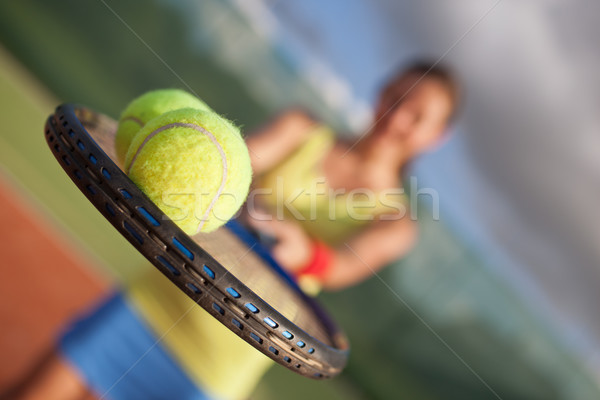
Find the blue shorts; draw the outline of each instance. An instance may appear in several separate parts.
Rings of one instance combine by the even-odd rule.
[[[76,368],[91,390],[104,399],[122,400],[155,399],[204,400],[209,398],[180,368],[150,329],[126,301],[122,293],[116,293],[107,299],[89,314],[73,323],[59,341],[59,348],[64,358]]]

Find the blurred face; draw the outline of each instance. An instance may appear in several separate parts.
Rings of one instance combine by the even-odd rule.
[[[390,145],[396,143],[412,157],[430,149],[439,143],[453,110],[452,100],[447,88],[442,82],[432,78],[425,78],[416,84],[418,78],[409,76],[399,85],[395,88],[393,93],[383,97],[378,107],[376,116],[378,121],[376,133],[379,138]],[[397,105],[393,103],[401,98]]]

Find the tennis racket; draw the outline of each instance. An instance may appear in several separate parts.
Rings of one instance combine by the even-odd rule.
[[[267,250],[235,219],[213,233],[200,233],[191,237],[182,231],[129,179],[115,160],[114,141],[117,124],[113,119],[84,107],[64,103],[48,118],[45,128],[46,141],[62,168],[87,198],[125,238],[182,291],[234,333],[278,363],[299,374],[315,379],[327,379],[339,374],[346,364],[349,352],[348,339],[315,300],[304,294],[294,281],[272,258]]]

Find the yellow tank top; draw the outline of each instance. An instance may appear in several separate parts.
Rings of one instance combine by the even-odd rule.
[[[322,168],[323,160],[335,143],[335,135],[332,130],[325,126],[319,126],[301,147],[274,168],[256,179],[255,187],[262,191],[256,198],[273,216],[293,219],[299,222],[309,235],[330,245],[338,245],[364,227],[377,216],[387,213],[391,214],[406,209],[406,197],[401,190],[395,190],[374,192],[367,190],[334,190],[328,187]]]

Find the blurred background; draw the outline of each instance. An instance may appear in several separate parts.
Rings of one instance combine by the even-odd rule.
[[[419,59],[441,60],[456,71],[465,85],[466,99],[449,142],[413,166],[420,187],[437,189],[440,200],[440,221],[431,217],[429,196],[420,196],[421,242],[407,258],[385,269],[382,275],[344,292],[324,294],[319,297],[347,332],[353,345],[349,366],[340,377],[328,382],[313,382],[274,366],[253,394],[252,399],[373,399],[600,399],[600,214],[596,208],[600,197],[600,25],[600,3],[592,0],[549,1],[475,0],[329,0],[163,0],[119,2],[113,0],[48,2],[26,0],[0,3],[0,198],[13,203],[78,259],[75,263],[111,281],[128,277],[144,260],[100,215],[68,179],[47,148],[42,132],[45,119],[59,103],[75,101],[117,118],[128,101],[151,88],[177,87],[196,92],[212,106],[250,132],[275,112],[293,104],[303,106],[342,132],[361,132],[367,129],[379,84],[403,64]],[[11,279],[32,279],[44,273],[44,262],[15,272],[24,253],[36,253],[36,243],[24,232],[17,237],[8,207],[3,206],[0,247],[2,271],[0,319],[3,360],[0,366],[0,390],[32,363],[18,357],[50,346],[50,336],[38,338],[26,327],[25,316],[11,315]]]

